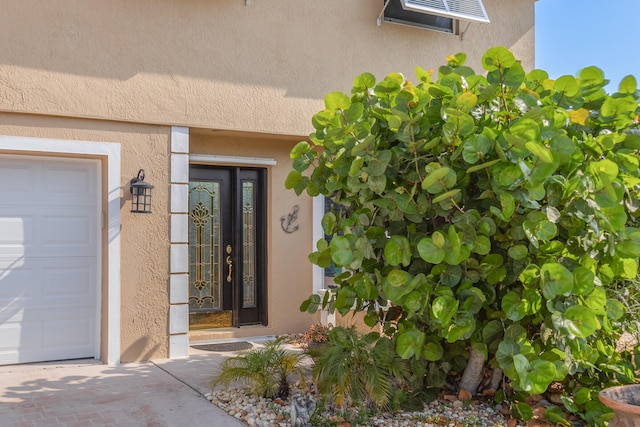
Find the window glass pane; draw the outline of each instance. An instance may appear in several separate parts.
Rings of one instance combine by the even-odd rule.
[[[256,270],[256,228],[255,230],[256,218],[255,183],[251,181],[242,181],[242,206],[243,210],[242,221],[243,255],[243,274],[242,281],[243,291],[242,308],[251,308],[256,306],[255,276]]]
[[[191,181],[189,185],[189,304],[190,312],[198,312],[216,310],[221,308],[221,287],[220,276],[221,242],[220,189],[220,182],[205,182]]]

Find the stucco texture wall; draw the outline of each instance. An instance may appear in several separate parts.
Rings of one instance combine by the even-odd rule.
[[[229,156],[246,156],[276,159],[277,165],[269,167],[268,198],[267,214],[268,244],[267,250],[269,262],[267,278],[268,318],[268,333],[277,335],[306,330],[311,322],[310,316],[298,310],[299,304],[312,293],[312,270],[308,255],[312,250],[312,200],[306,196],[297,197],[294,192],[285,189],[284,182],[291,168],[290,150],[299,139],[282,137],[268,137],[228,132],[192,131],[190,137],[190,152],[200,154],[211,154]],[[298,231],[289,234],[283,231],[280,221],[281,216],[289,214],[295,205],[299,205],[298,218],[294,225],[298,225]]]
[[[0,113],[0,135],[117,143],[121,144],[121,332],[121,361],[126,362],[168,357],[168,322],[169,204],[169,146],[170,128],[152,125],[139,125],[123,123]],[[147,181],[154,185],[152,215],[130,213],[129,180],[136,175],[140,168],[145,169]],[[105,342],[104,336],[105,309],[103,305],[103,346]],[[106,302],[106,282],[103,286],[103,302]],[[103,281],[107,281],[104,272],[107,267],[103,265]]]
[[[386,23],[379,27],[375,23],[384,3],[378,0],[253,0],[248,6],[241,0],[190,1],[178,0],[47,0],[6,0],[0,17],[3,39],[0,43],[0,110],[45,114],[284,134],[305,135],[310,131],[309,117],[321,108],[324,95],[333,90],[349,91],[354,77],[364,71],[373,72],[379,79],[390,72],[401,72],[411,78],[416,65],[435,69],[444,62],[447,55],[463,51],[469,54],[469,65],[480,71],[480,55],[492,46],[501,45],[511,48],[527,70],[533,67],[534,0],[484,0],[491,24],[471,23],[462,37]]]

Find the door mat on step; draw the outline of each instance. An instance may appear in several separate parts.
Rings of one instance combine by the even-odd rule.
[[[219,352],[229,352],[245,350],[251,349],[253,347],[251,343],[247,342],[229,342],[227,343],[204,344],[202,345],[191,345],[192,348],[201,350]]]

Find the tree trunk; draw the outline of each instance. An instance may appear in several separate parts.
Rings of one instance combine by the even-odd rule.
[[[483,377],[484,365],[484,353],[471,348],[470,351],[470,356],[459,385],[460,389],[468,391],[472,395],[476,394],[477,389]]]
[[[498,368],[495,368],[492,373],[492,377],[490,383],[490,388],[497,391],[501,384],[503,378],[503,373],[502,369]]]

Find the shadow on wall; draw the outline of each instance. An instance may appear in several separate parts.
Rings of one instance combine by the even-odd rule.
[[[364,71],[372,71],[379,78],[391,71],[411,72],[414,66],[436,67],[444,63],[444,56],[433,58],[433,46],[449,54],[465,50],[484,50],[498,43],[510,47],[533,27],[533,7],[530,1],[485,0],[490,16],[510,17],[508,22],[498,22],[490,37],[485,37],[485,28],[473,23],[466,42],[461,42],[459,37],[390,24],[376,26],[376,19],[382,9],[382,2],[369,1],[331,2],[284,0],[276,8],[269,2],[253,2],[248,6],[237,0],[185,2],[176,0],[163,2],[115,0],[97,5],[79,1],[65,10],[59,2],[42,2],[38,0],[23,0],[6,7],[0,19],[0,27],[7,29],[8,36],[3,39],[1,62],[26,68],[51,70],[63,73],[127,81],[141,74],[160,74],[173,78],[167,84],[189,84],[175,79],[179,76],[210,79],[244,84],[284,88],[287,96],[322,99],[328,91],[349,87],[354,77]],[[531,23],[512,23],[513,16],[521,16],[523,7],[531,8]],[[294,19],[284,11],[302,9],[309,19]],[[416,59],[409,70],[396,69],[398,60],[406,62],[407,57]],[[32,22],[32,27],[25,27],[23,22]]]
[[[149,338],[145,337],[140,338],[123,350],[121,357],[123,363],[129,362],[144,361],[152,360],[160,347],[160,344],[156,344],[150,347]]]

